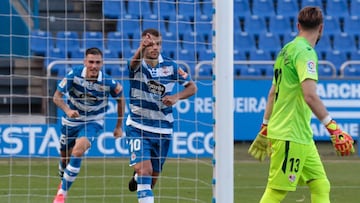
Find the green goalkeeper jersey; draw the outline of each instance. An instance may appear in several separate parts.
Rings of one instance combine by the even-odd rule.
[[[304,99],[301,83],[306,79],[318,80],[317,65],[318,67],[318,58],[316,52],[305,38],[301,37],[296,37],[294,40],[285,45],[278,55],[274,65],[274,76],[272,82],[276,87],[272,114],[268,126],[268,137],[275,139],[292,141],[303,144],[308,144],[312,142],[313,138],[313,134],[310,123],[312,114],[311,110]]]

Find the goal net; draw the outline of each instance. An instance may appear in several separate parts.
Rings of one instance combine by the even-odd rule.
[[[121,82],[125,90],[126,103],[128,104],[129,79],[126,64],[138,46],[142,31],[147,28],[156,28],[162,33],[162,54],[176,60],[182,68],[190,74],[198,87],[198,94],[188,99],[179,101],[174,107],[175,127],[170,151],[162,173],[154,190],[155,202],[212,202],[212,157],[214,145],[212,129],[212,62],[213,57],[212,40],[213,2],[209,0],[95,0],[88,1],[82,0],[15,0],[0,2],[0,16],[2,27],[0,33],[0,106],[0,180],[0,202],[16,203],[21,202],[52,202],[60,180],[58,175],[60,125],[63,112],[54,105],[52,98],[57,84],[71,68],[83,64],[84,50],[91,47],[98,47],[104,52],[104,71]],[[84,157],[80,173],[68,194],[68,202],[137,202],[136,193],[128,192],[128,184],[133,172],[129,164],[129,156],[125,139],[114,139],[112,134],[116,121],[116,101],[110,100],[103,133],[100,134]],[[175,87],[177,92],[182,87]],[[128,110],[126,106],[126,117]]]

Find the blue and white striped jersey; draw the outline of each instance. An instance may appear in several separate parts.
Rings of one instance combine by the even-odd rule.
[[[71,109],[78,110],[80,116],[76,118],[68,118],[65,113],[62,119],[63,125],[76,126],[85,122],[92,122],[94,121],[102,125],[104,124],[104,117],[108,108],[108,98],[110,95],[116,99],[121,97],[123,89],[122,85],[117,81],[113,80],[110,76],[106,74],[102,71],[99,72],[99,75],[96,81],[89,81],[85,80],[86,72],[86,67],[75,67],[59,83],[56,89],[61,92],[67,96],[67,103]]]
[[[174,118],[173,117],[173,107],[164,105],[161,100],[165,95],[171,95],[176,82],[184,86],[191,80],[190,75],[180,68],[172,59],[159,55],[159,64],[155,67],[149,67],[143,60],[140,66],[135,70],[131,70],[130,63],[128,63],[130,83],[130,99],[129,106],[130,112],[127,119],[126,124],[150,132],[165,134],[172,134]]]

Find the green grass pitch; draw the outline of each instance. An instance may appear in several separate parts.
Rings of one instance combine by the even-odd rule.
[[[2,158],[0,162],[0,203],[7,203],[41,203],[52,202],[59,180],[57,176],[57,159],[8,159]],[[128,191],[127,184],[133,170],[128,165],[128,159],[84,159],[80,174],[70,190],[67,203],[104,203],[121,202],[126,203],[137,202],[136,194]],[[212,168],[210,159],[189,160],[185,159],[170,159],[165,165],[163,173],[154,191],[156,203],[181,203],[202,202],[210,203],[212,199]],[[351,158],[345,158],[334,157],[323,152],[325,167],[331,183],[331,203],[358,203],[360,198],[359,185],[360,161],[356,154]],[[268,161],[261,163],[253,161],[246,156],[238,155],[247,149],[242,150],[236,149],[234,168],[234,203],[257,203],[265,189],[268,166]],[[303,186],[299,186],[296,192],[290,192],[283,203],[294,203],[298,202],[311,203],[308,189]]]

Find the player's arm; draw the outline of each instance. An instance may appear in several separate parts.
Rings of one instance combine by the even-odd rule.
[[[162,100],[162,101],[165,105],[170,106],[174,105],[178,100],[186,99],[192,96],[197,92],[197,88],[196,84],[192,81],[189,81],[185,86],[185,88],[181,91],[173,95],[168,95],[163,97]]]
[[[58,90],[56,90],[53,97],[53,101],[59,108],[63,110],[68,117],[73,118],[77,117],[79,116],[79,112],[77,110],[73,110],[69,108],[69,107],[65,102],[63,98],[63,93]]]
[[[142,57],[143,59],[144,52],[146,48],[147,47],[151,46],[155,44],[155,41],[151,36],[149,33],[144,37],[142,37],[142,39],[138,48],[130,61],[130,68],[133,70],[138,68],[141,62]]]
[[[261,128],[255,139],[250,146],[249,150],[248,148],[248,153],[256,159],[260,161],[264,160],[266,156],[270,156],[271,152],[271,147],[269,142],[267,138],[267,125],[271,115],[273,107],[274,101],[275,91],[275,87],[276,86],[272,85],[269,91],[268,95],[268,99],[264,115],[263,122],[261,126]]]
[[[117,121],[116,126],[114,132],[114,137],[116,138],[121,137],[123,133],[122,129],[123,121],[125,110],[125,99],[123,93],[120,97],[116,99],[117,103]]]
[[[340,128],[336,123],[331,117],[328,112],[325,106],[316,92],[316,81],[311,79],[305,79],[302,83],[302,87],[303,91],[304,99],[314,114],[324,125],[328,131],[331,137],[331,140],[335,149],[338,154],[342,156],[349,155],[354,152],[353,141],[352,137],[345,132],[340,129]]]

